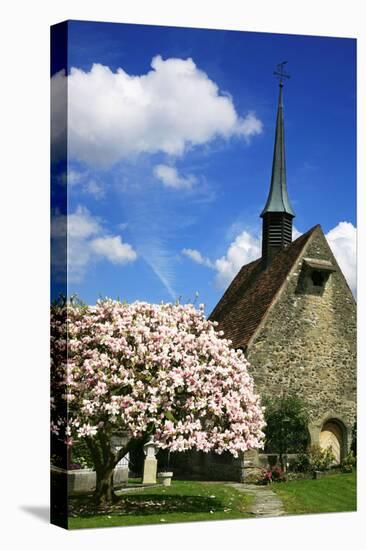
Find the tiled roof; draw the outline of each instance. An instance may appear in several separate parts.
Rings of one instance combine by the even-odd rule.
[[[272,303],[290,271],[312,234],[319,226],[317,225],[291,243],[288,247],[277,253],[268,267],[263,270],[260,258],[242,267],[210,315],[209,319],[219,322],[218,330],[223,330],[225,338],[231,339],[234,348],[245,348],[258,327],[261,321]]]

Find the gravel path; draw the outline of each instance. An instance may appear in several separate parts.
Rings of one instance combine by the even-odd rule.
[[[284,508],[281,500],[270,488],[270,486],[262,486],[251,484],[245,484],[238,483],[230,485],[239,491],[254,497],[254,499],[250,509],[250,513],[257,517],[272,517],[284,515]]]

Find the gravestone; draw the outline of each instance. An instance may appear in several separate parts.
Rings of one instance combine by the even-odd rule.
[[[154,457],[157,453],[157,449],[152,436],[149,440],[143,447],[143,449],[145,456],[143,475],[143,479],[142,484],[157,484],[157,459]]]

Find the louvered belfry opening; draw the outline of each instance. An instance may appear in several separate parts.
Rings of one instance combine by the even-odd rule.
[[[262,251],[262,257],[265,267],[270,263],[276,253],[280,250],[288,246],[292,241],[292,222],[293,216],[285,213],[271,212],[263,215],[263,228]]]

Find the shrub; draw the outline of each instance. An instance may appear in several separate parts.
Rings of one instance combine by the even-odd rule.
[[[79,468],[93,468],[93,461],[89,451],[85,442],[83,439],[78,439],[72,447],[72,466],[79,465]]]
[[[272,483],[273,479],[272,478],[272,470],[262,469],[261,474],[259,478],[257,483],[260,485],[266,485],[270,483]]]
[[[352,449],[346,456],[343,460],[341,464],[341,471],[344,473],[352,473],[353,469],[354,465],[355,467],[356,460],[354,456]]]
[[[283,469],[281,468],[282,467],[276,466],[271,470],[272,474],[272,480],[275,482],[283,482],[287,480],[286,476]]]
[[[305,472],[309,470],[310,468],[310,459],[308,454],[306,453],[300,453],[294,461],[292,466],[294,471],[299,472]]]
[[[309,465],[311,470],[316,470],[323,471],[328,469],[335,460],[335,457],[330,446],[326,449],[322,449],[319,445],[311,445],[309,453]]]
[[[307,404],[296,395],[284,394],[284,395],[273,397],[264,397],[266,427],[265,432],[266,437],[265,450],[269,454],[274,453],[279,455],[279,462],[283,468],[285,461],[285,457],[288,453],[302,451],[305,449],[308,442],[308,434],[307,429],[308,419]]]
[[[270,469],[262,469],[260,479],[259,477],[258,484],[262,485],[266,485],[273,482],[282,482],[287,481],[287,479],[284,472],[282,468],[278,466],[277,466]]]

